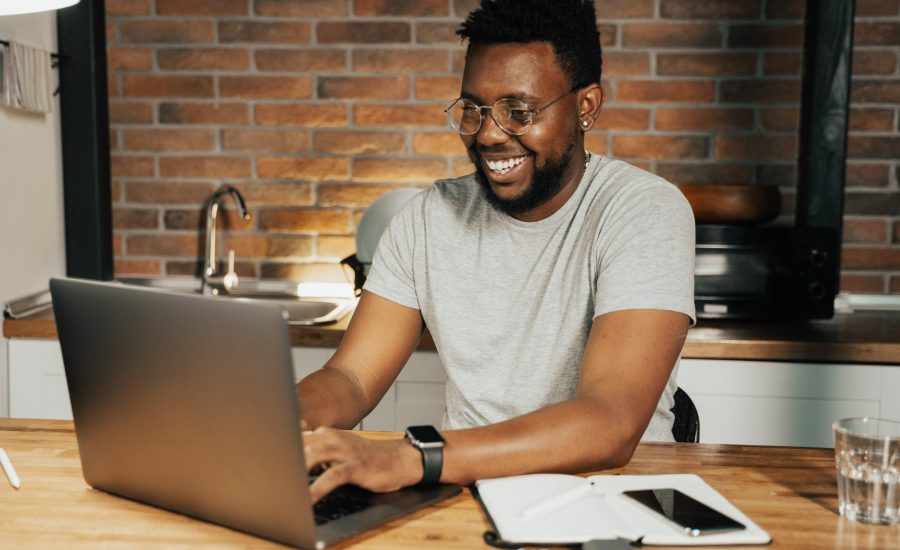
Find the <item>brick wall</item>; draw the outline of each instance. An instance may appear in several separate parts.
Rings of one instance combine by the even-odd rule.
[[[441,108],[458,94],[464,52],[454,32],[474,0],[106,0],[112,145],[116,274],[193,274],[199,271],[203,201],[223,182],[238,186],[250,204],[254,219],[242,223],[228,208],[225,247],[236,250],[239,274],[266,277],[342,279],[335,262],[354,251],[354,229],[364,209],[378,195],[396,187],[427,186],[435,179],[471,171],[458,137],[446,127]],[[783,187],[785,219],[792,212],[800,85],[803,1],[793,0],[596,0],[601,25],[607,102],[597,128],[588,136],[588,149],[633,162],[678,183],[776,183]],[[854,291],[900,293],[900,70],[900,0],[857,0],[844,240],[842,288]]]

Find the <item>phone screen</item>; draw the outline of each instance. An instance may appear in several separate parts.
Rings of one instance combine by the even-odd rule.
[[[625,491],[623,494],[682,527],[686,533],[695,536],[715,532],[745,529],[744,525],[675,489],[655,489],[649,490]]]

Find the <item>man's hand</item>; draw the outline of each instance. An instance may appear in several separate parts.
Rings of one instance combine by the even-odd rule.
[[[320,467],[324,470],[310,487],[311,498],[315,502],[340,485],[353,484],[377,492],[387,492],[418,483],[424,475],[420,452],[403,439],[382,441],[370,440],[348,432],[320,426],[315,431],[303,433],[305,457],[310,472]]]

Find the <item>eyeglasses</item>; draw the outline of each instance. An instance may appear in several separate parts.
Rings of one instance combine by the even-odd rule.
[[[492,118],[501,129],[508,134],[518,136],[528,132],[535,117],[562,98],[578,89],[582,85],[577,85],[538,109],[532,109],[524,102],[516,99],[506,98],[498,100],[491,106],[481,106],[468,99],[458,98],[452,101],[444,111],[451,126],[463,135],[473,135],[479,131],[485,116],[485,111],[490,110]]]

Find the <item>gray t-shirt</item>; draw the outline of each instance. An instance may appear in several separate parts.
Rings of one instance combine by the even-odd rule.
[[[434,340],[447,375],[444,429],[475,427],[500,422],[574,397],[586,341],[594,318],[608,312],[630,309],[661,309],[686,313],[693,320],[694,222],[691,208],[679,190],[665,180],[621,161],[593,155],[575,193],[557,212],[538,222],[522,222],[492,209],[472,175],[436,182],[433,188],[412,198],[393,219],[380,242],[364,289],[404,306],[419,309]],[[670,442],[677,364],[643,438]]]

